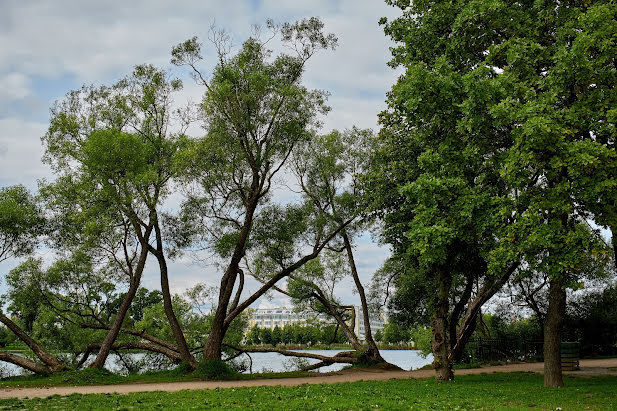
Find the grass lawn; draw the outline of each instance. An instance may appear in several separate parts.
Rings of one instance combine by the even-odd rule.
[[[617,405],[617,377],[582,378],[566,377],[566,387],[558,389],[544,389],[541,375],[530,373],[503,373],[460,376],[453,383],[437,383],[433,379],[413,380],[370,381],[327,385],[304,385],[292,387],[258,387],[227,389],[184,391],[172,393],[157,392],[122,395],[73,395],[65,397],[54,396],[46,399],[21,399],[0,400],[0,409],[15,408],[38,409],[71,409],[75,410],[106,409],[215,409],[260,409],[275,410],[322,409],[335,410],[358,409],[428,409],[432,410],[499,409],[534,409],[556,410],[615,409]]]
[[[69,386],[102,385],[145,383],[197,381],[205,379],[193,374],[187,374],[181,371],[172,370],[147,372],[139,374],[123,375],[115,374],[105,370],[85,369],[84,370],[60,372],[49,376],[31,375],[11,377],[0,380],[0,388],[23,388]],[[237,380],[265,379],[322,376],[326,374],[302,371],[243,374],[237,373],[224,379]]]

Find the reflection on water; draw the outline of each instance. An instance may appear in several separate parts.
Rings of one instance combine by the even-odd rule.
[[[252,353],[250,356],[252,360],[252,372],[270,371],[275,372],[285,371],[297,369],[298,360],[293,357],[287,357],[277,353]],[[426,358],[422,356],[420,351],[412,350],[381,350],[380,352],[383,358],[388,362],[398,366],[405,370],[411,370],[420,368],[432,362],[433,358],[430,353]],[[0,369],[2,372],[2,377],[14,376],[24,373],[23,369],[12,364],[0,362]],[[106,363],[106,368],[114,372],[119,372],[123,369],[121,363],[116,355],[110,355]],[[333,356],[342,350],[299,350],[297,351],[312,353],[327,356]],[[333,365],[319,369],[319,372],[327,372],[339,370],[349,364],[333,364]],[[129,358],[133,361],[137,361],[143,358],[145,354],[139,353],[133,354],[125,354],[124,357]],[[320,361],[311,359],[301,359],[302,364],[313,364]],[[246,363],[248,367],[248,357],[244,355],[238,358]]]

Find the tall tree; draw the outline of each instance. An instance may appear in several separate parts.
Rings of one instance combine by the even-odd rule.
[[[190,353],[183,334],[172,308],[159,212],[160,205],[169,194],[171,181],[174,176],[174,157],[182,146],[183,136],[173,133],[171,94],[181,88],[182,83],[150,65],[136,66],[134,73],[110,87],[86,87],[70,93],[52,109],[51,125],[43,140],[46,150],[45,158],[59,174],[59,179],[48,188],[50,206],[58,210],[59,229],[63,230],[63,237],[73,240],[72,245],[79,246],[86,243],[90,249],[105,253],[128,278],[129,286],[115,318],[91,367],[103,367],[112,345],[120,332],[125,316],[138,289],[149,252],[155,255],[159,263],[164,304],[182,359],[193,366],[197,364]],[[186,125],[181,120],[177,126],[181,133]]]
[[[201,57],[201,46],[195,37],[172,49],[172,63],[191,67],[196,80],[207,89],[201,107],[207,135],[196,143],[188,161],[197,188],[186,205],[193,209],[189,214],[200,216],[203,222],[201,229],[213,250],[225,261],[220,283],[219,295],[211,331],[204,348],[204,359],[220,359],[223,339],[231,321],[243,310],[282,278],[309,259],[314,258],[324,245],[322,237],[318,236],[312,253],[295,262],[285,261],[285,266],[275,274],[254,294],[240,303],[244,283],[241,265],[251,245],[251,234],[261,208],[269,202],[276,175],[284,168],[289,157],[299,142],[309,140],[318,123],[317,115],[328,110],[324,103],[326,95],[323,91],[309,91],[300,83],[306,64],[317,51],[336,47],[336,37],[322,33],[323,23],[315,17],[279,27],[269,22],[267,27],[275,33],[280,31],[283,42],[294,50],[295,54],[282,54],[272,58],[265,41],[256,36],[247,39],[235,55],[231,55],[228,35],[213,29],[213,41],[217,52],[218,64],[209,78],[200,72],[197,65]]]
[[[438,1],[388,2],[403,9],[403,16],[385,24],[386,33],[400,44],[393,49],[392,65],[407,69],[389,95],[389,110],[381,116],[383,142],[375,164],[386,164],[386,172],[379,172],[381,209],[386,221],[384,236],[401,253],[412,257],[415,265],[437,279],[434,328],[446,330],[447,292],[454,280],[450,267],[460,256],[476,249],[477,261],[484,261],[486,282],[466,308],[463,323],[476,316],[483,303],[495,293],[519,266],[545,272],[551,282],[551,299],[546,320],[545,385],[562,385],[559,363],[559,343],[566,288],[575,286],[584,260],[604,247],[597,231],[586,229],[586,219],[593,218],[593,208],[583,203],[598,203],[598,190],[613,186],[614,155],[596,136],[597,131],[575,113],[581,112],[580,96],[595,94],[595,82],[606,84],[602,76],[584,84],[578,81],[581,74],[590,72],[569,60],[579,33],[610,30],[614,6],[609,2],[587,4],[575,2],[527,2],[479,1],[460,3]],[[607,56],[587,43],[576,55],[583,61],[605,61]],[[612,121],[609,114],[593,125],[608,135],[605,124]],[[435,359],[442,370],[448,367],[443,350]],[[435,335],[434,347],[442,348],[443,337]],[[601,202],[607,203],[614,193],[607,189]],[[451,378],[451,372],[443,371],[441,379]],[[458,333],[472,329],[463,325]]]

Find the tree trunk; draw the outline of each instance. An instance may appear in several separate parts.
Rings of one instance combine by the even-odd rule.
[[[489,282],[488,279],[468,306],[464,317],[460,324],[456,340],[456,345],[451,347],[452,353],[451,358],[461,358],[465,346],[473,334],[477,323],[477,318],[484,304],[498,292],[520,265],[520,261],[511,263],[501,277]]]
[[[549,304],[545,320],[544,335],[544,385],[547,387],[559,387],[563,386],[563,382],[561,364],[561,341],[562,327],[565,314],[566,302],[566,293],[561,280],[551,280],[549,291]]]
[[[136,293],[140,283],[149,250],[148,251],[149,244],[148,243],[153,226],[149,226],[146,230],[144,236],[140,238],[141,248],[139,259],[135,270],[131,278],[129,289],[122,302],[114,321],[101,345],[101,347],[95,359],[89,368],[103,368],[110,351],[122,327],[126,315]]]
[[[246,212],[243,225],[241,229],[229,264],[221,280],[220,286],[218,303],[213,320],[210,333],[204,347],[203,360],[221,360],[222,352],[222,344],[225,334],[230,322],[226,323],[226,319],[236,279],[240,269],[239,265],[245,253],[245,249],[251,229],[254,215],[259,199],[259,193],[260,189],[258,176],[254,174],[253,179],[251,195],[246,207]]]
[[[203,360],[221,360],[222,354],[222,344],[225,332],[224,333],[223,326],[220,321],[215,322],[213,321],[212,329],[208,337],[204,349]]]
[[[439,285],[435,308],[435,312],[431,323],[432,327],[432,335],[431,346],[434,358],[433,365],[436,372],[436,379],[440,381],[449,381],[454,379],[451,362],[450,363],[447,335],[448,323],[447,325],[449,306],[449,293],[452,281],[451,276],[440,267],[437,272]]]
[[[187,363],[193,369],[197,368],[197,362],[191,353],[188,346],[184,335],[173,309],[172,300],[170,292],[168,274],[168,269],[163,249],[162,238],[158,221],[155,222],[155,233],[157,244],[156,250],[153,251],[159,263],[161,282],[161,288],[163,297],[164,309],[166,315],[177,345],[177,348],[183,361]]]
[[[45,373],[55,372],[67,368],[66,365],[61,362],[55,357],[46,351],[28,335],[16,324],[6,316],[0,312],[0,321],[10,329],[18,338],[24,342],[47,367],[37,369],[37,363],[31,361],[32,364],[28,363],[30,365],[26,367],[26,362],[18,363],[7,359],[5,360],[28,369],[34,372],[47,374]]]
[[[360,351],[364,348],[354,332],[354,330],[348,326],[344,319],[336,309],[325,296],[322,290],[318,286],[313,283],[310,283],[314,289],[313,296],[324,305],[336,320],[337,322],[337,326],[340,326],[348,340],[355,350]],[[355,325],[355,310],[353,306],[351,306],[352,311],[353,315],[351,323]]]
[[[449,330],[448,334],[451,360],[454,363],[460,361],[463,351],[462,349],[458,349],[459,345],[463,347],[467,341],[463,341],[459,344],[457,333],[457,327],[459,323],[459,319],[466,305],[468,304],[472,294],[474,282],[474,277],[471,273],[466,276],[466,286],[459,300],[453,309],[449,319]]]
[[[52,373],[52,370],[48,367],[44,365],[19,355],[17,355],[3,351],[0,351],[0,361],[3,361],[11,363],[37,374],[47,375]]]
[[[383,361],[376,344],[372,335],[368,305],[364,288],[359,278],[351,244],[351,243],[345,230],[342,235],[352,275],[358,292],[360,297],[363,314],[363,319],[365,330],[365,340],[369,347],[368,351],[366,353],[366,360],[371,361],[379,360]]]

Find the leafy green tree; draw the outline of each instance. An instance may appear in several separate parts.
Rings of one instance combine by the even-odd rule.
[[[614,73],[614,67],[599,70],[614,51],[603,43],[600,50],[588,40],[613,29],[614,4],[607,2],[584,3],[479,1],[464,3],[421,1],[416,2],[389,2],[403,10],[403,16],[389,22],[384,19],[386,33],[400,44],[393,49],[392,66],[402,65],[406,70],[388,96],[389,110],[382,114],[381,144],[374,162],[380,169],[373,175],[380,212],[385,221],[384,236],[415,270],[420,270],[432,290],[434,364],[440,379],[452,379],[449,361],[449,346],[447,335],[459,320],[450,314],[462,308],[457,302],[450,313],[449,300],[453,286],[464,283],[467,272],[479,272],[482,285],[465,310],[458,333],[462,344],[472,330],[482,305],[522,266],[546,273],[550,281],[549,304],[545,326],[545,386],[562,386],[559,356],[559,342],[567,287],[575,287],[589,257],[605,261],[600,233],[587,227],[587,218],[603,219],[593,204],[613,201],[615,154],[599,137],[611,139],[612,114],[601,106],[615,97],[614,88],[607,87],[606,72]],[[597,116],[588,116],[582,101],[595,100]],[[471,261],[473,270],[451,270]],[[596,83],[602,92],[610,97],[598,97]]]
[[[392,344],[407,342],[411,340],[411,337],[408,330],[404,328],[393,322],[389,322],[384,327],[383,336],[383,340],[385,343]]]
[[[282,338],[281,329],[279,326],[275,326],[273,330],[272,331],[272,344],[276,346],[277,345],[282,343]]]
[[[246,336],[246,343],[250,345],[258,345],[261,343],[260,338],[259,327],[256,325],[250,329]]]
[[[22,186],[0,187],[0,262],[12,257],[20,257],[29,254],[38,244],[44,231],[45,221],[40,206],[32,195]],[[0,360],[7,361],[33,372],[47,374],[66,368],[64,364],[48,352],[26,332],[8,317],[4,313],[0,313],[0,321],[24,343],[28,346],[43,364],[24,357],[6,352],[0,352]],[[36,309],[29,311],[31,323],[33,314]]]
[[[376,342],[383,342],[383,333],[381,329],[378,329],[376,332],[374,337]]]
[[[178,243],[186,245],[196,241],[206,243],[224,262],[212,330],[206,342],[203,357],[210,360],[220,360],[224,336],[231,322],[257,299],[282,279],[309,260],[316,257],[330,237],[321,226],[310,242],[311,253],[295,259],[300,249],[296,209],[271,206],[261,219],[262,210],[269,202],[275,177],[285,166],[297,143],[310,140],[318,123],[317,116],[327,111],[324,92],[308,90],[300,83],[306,64],[317,51],[336,47],[336,37],[322,33],[323,25],[316,17],[278,27],[268,22],[268,28],[280,32],[283,42],[291,47],[295,54],[282,54],[272,58],[265,41],[256,36],[245,41],[235,55],[231,55],[227,34],[214,31],[214,45],[218,53],[218,63],[210,76],[202,75],[197,66],[201,56],[201,46],[195,37],[175,47],[172,52],[172,64],[189,66],[197,82],[206,88],[200,109],[207,132],[205,137],[194,142],[183,162],[197,188],[184,205],[185,217],[177,222],[187,226],[174,231],[180,235]],[[262,277],[264,285],[241,303],[244,280],[243,260],[251,260],[251,247],[260,244],[271,254],[266,277]],[[269,242],[253,240],[253,233],[258,224],[278,221]],[[273,244],[281,244],[284,256],[275,248]],[[280,242],[276,235],[284,235]],[[288,223],[284,220],[288,217],[293,219]]]
[[[39,236],[43,233],[44,221],[40,207],[32,196],[25,187],[18,185],[16,186],[4,187],[0,188],[0,262],[13,257],[18,257],[29,254],[37,245],[39,241]]]
[[[171,94],[181,88],[181,83],[164,72],[148,65],[136,66],[133,73],[110,87],[86,87],[70,93],[53,107],[49,129],[43,138],[46,159],[58,174],[58,180],[44,188],[49,208],[56,212],[56,238],[63,239],[55,245],[61,247],[87,247],[88,251],[108,258],[125,277],[129,287],[111,324],[92,367],[102,367],[108,354],[118,335],[139,286],[148,255],[153,253],[159,264],[164,307],[180,353],[184,361],[195,366],[196,362],[190,352],[172,307],[159,209],[162,202],[170,193],[170,181],[175,177],[174,160],[183,143],[183,137],[169,133],[171,117]]]
[[[270,328],[261,328],[259,332],[260,333],[259,338],[261,343],[267,345],[273,345],[272,332]]]

